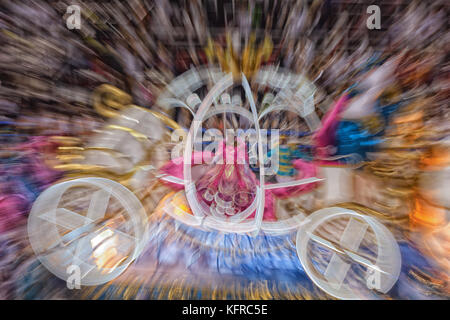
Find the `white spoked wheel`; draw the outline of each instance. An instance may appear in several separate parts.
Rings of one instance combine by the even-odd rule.
[[[109,281],[120,275],[141,252],[146,238],[147,216],[141,203],[132,192],[119,183],[103,178],[89,177],[67,181],[54,185],[43,192],[34,203],[28,219],[28,232],[31,245],[41,263],[51,272],[66,282],[73,273],[79,275],[78,284],[83,285],[98,285]]]
[[[307,218],[308,222],[298,230],[296,242],[297,252],[302,265],[307,274],[317,286],[329,294],[340,299],[351,299],[372,298],[376,297],[376,293],[387,293],[393,286],[399,277],[401,266],[401,257],[398,245],[390,231],[374,218],[359,214],[351,210],[335,207],[331,207],[316,211]]]

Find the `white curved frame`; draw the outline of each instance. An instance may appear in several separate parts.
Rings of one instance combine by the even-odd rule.
[[[201,225],[218,230],[229,232],[247,232],[258,233],[261,227],[264,208],[264,184],[256,187],[256,194],[254,199],[250,206],[242,212],[227,218],[220,218],[209,214],[197,200],[195,184],[192,179],[191,166],[190,161],[192,156],[193,138],[197,136],[200,124],[204,121],[209,109],[213,104],[214,99],[221,93],[233,85],[233,76],[230,74],[221,79],[210,91],[201,103],[195,116],[186,139],[184,158],[184,182],[186,197],[193,213],[198,219],[202,220]],[[251,108],[252,114],[258,141],[258,156],[260,163],[263,163],[263,154],[261,133],[257,119],[257,112],[255,103],[247,80],[242,73],[242,84]],[[249,216],[256,210],[255,218],[248,222],[244,220]],[[260,181],[263,181],[264,169],[260,170]],[[209,113],[213,115],[217,110]],[[235,113],[240,111],[232,110]]]
[[[173,176],[161,175],[160,179],[185,186],[186,196],[194,214],[202,222],[194,222],[191,218],[183,220],[192,221],[190,225],[203,225],[215,229],[230,232],[252,232],[260,229],[269,234],[281,234],[292,231],[302,225],[304,213],[303,212],[284,220],[274,222],[262,221],[262,216],[255,229],[245,225],[249,224],[244,220],[258,207],[254,203],[242,213],[227,219],[209,216],[193,196],[192,181],[186,180],[186,173],[190,175],[190,165],[184,165],[184,180]],[[307,117],[311,115],[317,117],[314,111],[305,115],[301,108],[290,108],[285,104],[275,104],[268,107],[256,117],[257,111],[247,79],[243,76],[243,86],[250,103],[252,113],[240,106],[228,105],[217,105],[211,110],[205,109],[205,105],[211,106],[221,92],[230,87],[233,83],[232,75],[227,75],[217,82],[199,106],[193,120],[202,122],[210,117],[224,112],[237,113],[247,118],[254,126],[258,125],[258,146],[262,146],[259,126],[259,122],[264,116],[273,111],[282,110],[294,112],[306,120],[309,127],[312,131],[317,128],[312,125],[313,121],[308,121]],[[276,78],[272,76],[284,71],[273,67],[267,67],[260,70],[255,78],[255,82],[265,86],[269,86],[290,92],[290,88],[296,88],[303,82],[309,81],[303,77],[296,77],[286,69],[285,72],[287,77],[277,83],[267,83]],[[190,84],[182,95],[187,97],[192,91],[204,85],[204,81],[224,74],[220,70],[207,67],[199,70],[194,69],[187,72],[188,74],[175,81]],[[264,184],[264,190],[275,189],[285,187],[292,187],[321,181],[325,180],[317,177],[311,177],[282,183]],[[195,134],[190,130],[188,136],[190,140],[186,140],[186,145],[184,159],[185,164],[189,163],[192,155],[192,137],[196,136],[198,130],[195,130]],[[180,100],[168,98],[172,90],[167,89],[159,103],[178,101],[179,105],[189,109],[190,113],[194,112]],[[303,100],[304,103],[313,104],[314,87],[311,83],[312,89],[312,95]],[[264,201],[262,191],[257,186],[256,200]],[[191,83],[183,79],[196,74],[197,81]],[[260,172],[260,181],[264,181],[264,171]],[[168,108],[174,107],[169,104],[164,104]],[[276,96],[273,102],[278,101]],[[258,154],[263,150],[258,150]],[[176,214],[176,218],[181,217]]]

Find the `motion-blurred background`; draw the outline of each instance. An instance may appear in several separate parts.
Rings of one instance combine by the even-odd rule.
[[[283,130],[282,144],[291,147],[288,161],[317,158],[347,169],[355,186],[347,192],[344,186],[332,191],[303,190],[302,199],[294,203],[277,202],[278,210],[271,219],[277,222],[299,205],[307,213],[328,206],[327,197],[337,196],[337,191],[349,193],[353,201],[347,207],[378,218],[394,235],[401,249],[402,268],[399,280],[391,291],[375,296],[388,299],[448,299],[450,270],[449,187],[450,146],[449,137],[449,54],[448,2],[391,0],[374,2],[365,0],[243,1],[198,0],[186,1],[42,1],[1,1],[0,9],[0,298],[5,299],[181,299],[255,299],[329,299],[334,298],[315,286],[298,260],[295,245],[295,234],[247,236],[197,230],[155,209],[163,197],[171,191],[167,186],[155,186],[149,200],[141,187],[136,193],[146,206],[152,240],[138,261],[117,280],[100,286],[71,290],[41,265],[29,245],[26,224],[32,205],[41,192],[59,181],[79,176],[84,169],[66,165],[75,163],[80,155],[72,150],[84,147],[91,138],[105,130],[109,118],[94,106],[93,93],[101,84],[108,84],[128,93],[133,104],[163,114],[188,130],[193,116],[181,108],[169,111],[157,101],[177,77],[190,70],[213,66],[234,74],[245,73],[251,85],[259,68],[272,66],[306,78],[315,84],[314,107],[323,129],[316,140],[308,128],[304,121],[290,115],[288,111],[265,118],[263,128]],[[380,10],[380,28],[369,29],[367,7],[376,4]],[[80,8],[80,28],[68,29],[75,21],[67,8],[73,4]],[[206,83],[194,93],[202,100],[213,85]],[[337,112],[336,103],[344,95],[351,106]],[[348,155],[358,155],[357,160],[346,161]],[[375,297],[361,291],[360,298]],[[259,93],[260,105],[267,92]],[[331,176],[337,186],[340,182],[338,176]]]

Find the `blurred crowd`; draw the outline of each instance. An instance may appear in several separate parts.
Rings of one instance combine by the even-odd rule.
[[[143,0],[131,1],[1,1],[0,9],[0,245],[8,249],[0,252],[0,298],[13,297],[23,298],[25,293],[13,288],[18,280],[12,258],[27,247],[23,226],[32,204],[41,192],[64,176],[64,172],[54,169],[60,146],[81,146],[104,125],[106,119],[93,108],[92,93],[101,84],[108,83],[128,93],[136,105],[160,112],[166,111],[156,102],[172,80],[190,69],[205,66],[219,66],[224,72],[245,73],[252,84],[252,77],[260,67],[272,65],[310,79],[316,87],[314,99],[315,111],[324,124],[322,136],[318,136],[319,156],[333,160],[349,154],[358,154],[365,167],[356,174],[359,203],[379,212],[387,212],[387,219],[395,225],[396,236],[412,245],[411,255],[432,260],[430,267],[416,270],[414,257],[407,263],[419,288],[398,289],[396,297],[425,298],[428,294],[448,298],[450,273],[449,185],[450,151],[450,83],[448,1],[380,1],[381,29],[367,29],[369,1],[345,0],[271,1],[198,0],[188,1]],[[302,131],[306,125],[275,115],[267,118],[263,127]],[[66,25],[67,7],[74,4],[81,8],[81,28],[69,30]],[[189,114],[179,111],[166,115],[185,128],[189,128]],[[296,269],[297,265],[287,266],[283,257],[275,268]],[[346,110],[340,110],[337,101],[343,97],[348,100]],[[327,129],[335,131],[330,141]],[[39,297],[39,289],[34,294],[28,297]],[[293,254],[288,250],[280,256]],[[399,225],[395,222],[406,217]],[[253,261],[249,265],[265,262]]]

